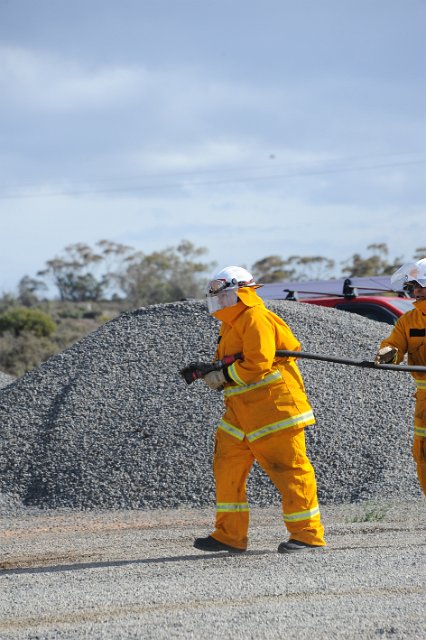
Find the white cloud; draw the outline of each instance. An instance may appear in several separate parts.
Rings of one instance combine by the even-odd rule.
[[[180,171],[184,177],[190,173],[193,181],[201,180],[230,179],[242,177],[269,175],[306,171],[321,167],[334,158],[327,153],[292,150],[279,145],[269,148],[265,141],[248,135],[242,135],[226,138],[217,137],[188,142],[184,147],[170,147],[166,145],[159,149],[154,146],[145,148],[120,158],[119,163],[121,167],[124,163],[129,170],[146,172],[148,176],[155,171],[161,171],[164,177],[173,172],[178,179]]]
[[[0,87],[3,103],[26,109],[61,110],[104,108],[128,103],[137,96],[150,91],[151,77],[144,69],[127,67],[105,67],[87,68],[75,62],[58,57],[24,49],[0,48]]]

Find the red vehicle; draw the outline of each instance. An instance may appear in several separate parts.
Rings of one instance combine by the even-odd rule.
[[[390,277],[385,276],[370,278],[351,278],[322,281],[298,282],[282,282],[265,285],[258,290],[259,295],[265,300],[293,300],[306,303],[330,307],[358,314],[370,319],[394,325],[399,317],[413,308],[413,299],[409,298],[405,291],[393,292],[390,286]]]

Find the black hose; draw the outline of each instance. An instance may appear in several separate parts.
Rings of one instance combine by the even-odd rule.
[[[329,356],[319,355],[301,351],[277,350],[275,355],[278,357],[292,357],[316,360],[366,368],[370,368],[378,370],[384,370],[404,372],[413,372],[426,373],[426,366],[382,364],[376,364],[375,362],[366,360],[360,361]]]

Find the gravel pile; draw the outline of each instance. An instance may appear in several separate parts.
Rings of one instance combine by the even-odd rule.
[[[214,504],[214,485],[211,467],[214,429],[222,413],[222,395],[207,388],[200,380],[188,388],[177,372],[192,360],[210,360],[214,352],[218,326],[201,301],[187,301],[163,305],[156,305],[126,313],[103,326],[67,350],[0,390],[0,504],[18,503],[45,508],[175,508],[181,506],[205,507]],[[318,425],[306,430],[308,451],[316,469],[320,502],[337,503],[400,497],[420,498],[411,452],[414,385],[409,374],[370,370],[300,359],[300,366]],[[282,301],[267,305],[289,323],[305,351],[358,359],[372,359],[380,340],[389,333],[390,326],[344,312],[312,305]],[[247,485],[251,504],[263,506],[279,501],[278,494],[262,471],[255,465]]]

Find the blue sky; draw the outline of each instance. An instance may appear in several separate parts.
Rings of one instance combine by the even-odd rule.
[[[105,238],[148,253],[176,245],[183,238],[208,249],[208,260],[249,267],[264,256],[321,255],[342,262],[356,252],[366,256],[368,244],[386,242],[391,255],[411,259],[416,248],[426,246],[426,113],[425,108],[426,2],[419,0],[209,0],[0,0],[0,293],[14,290],[23,275],[33,275],[68,245],[78,242],[94,243]]]

